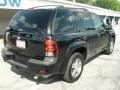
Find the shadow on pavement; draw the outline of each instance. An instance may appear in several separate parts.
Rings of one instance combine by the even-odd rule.
[[[37,84],[41,84],[39,83],[44,84],[49,84],[57,82],[62,80],[61,75],[55,75],[45,79],[45,78],[40,77],[37,79],[32,78],[35,76],[33,74],[27,71],[20,68],[16,68],[13,66],[12,65],[11,69],[13,72],[21,76],[21,78],[27,78],[29,80],[36,82]]]

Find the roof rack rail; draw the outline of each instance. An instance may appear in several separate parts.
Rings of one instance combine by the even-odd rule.
[[[99,15],[107,16],[120,17],[120,12],[106,9],[98,7],[93,6],[80,3],[70,1],[64,0],[32,0],[34,1],[38,1],[34,3],[36,4],[31,5],[33,4],[29,5],[32,6],[36,6],[29,9],[33,9],[35,8],[36,9],[40,7],[49,6],[57,6],[55,8],[63,7],[68,8],[66,7],[71,8],[78,8],[79,10],[79,8],[83,10],[98,14]],[[44,8],[48,8],[48,9],[50,8],[46,7]],[[30,8],[26,8],[28,9]]]
[[[75,8],[71,7],[64,7],[70,9],[74,9],[86,11],[90,11],[84,8],[80,8],[74,7]]]
[[[95,13],[99,15],[109,16],[113,16],[120,17],[120,12],[119,11],[115,11],[102,8],[93,6],[80,3],[75,2],[75,0],[71,1],[65,0],[49,0],[49,2],[52,2],[56,4],[63,5],[66,7],[67,6],[75,8],[78,7],[76,8],[81,8],[86,9],[91,12]]]
[[[85,11],[89,11],[87,9],[83,8],[78,8],[76,9],[81,9]]]
[[[46,6],[50,7],[55,6],[59,8],[60,7],[65,7],[61,5],[45,5],[43,6],[38,6],[30,8],[28,9],[35,9],[37,8],[48,7]]]

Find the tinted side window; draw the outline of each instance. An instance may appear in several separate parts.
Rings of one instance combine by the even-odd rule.
[[[92,18],[90,14],[86,12],[79,12],[79,28],[83,28],[85,30],[93,30],[94,29],[93,26]]]
[[[57,11],[56,17],[54,23],[54,32],[53,30],[54,34],[68,33],[66,34],[70,33],[74,33],[78,31],[75,29],[75,24],[76,26],[75,22],[76,24],[76,12],[74,11],[66,11],[61,10]]]
[[[95,29],[99,30],[104,29],[102,19],[101,21],[100,17],[94,14],[92,15],[95,27]]]

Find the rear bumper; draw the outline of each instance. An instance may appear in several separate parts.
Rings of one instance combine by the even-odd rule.
[[[26,69],[34,74],[39,75],[46,78],[54,74],[55,74],[59,73],[58,69],[59,67],[57,64],[56,66],[57,62],[57,57],[45,57],[44,60],[39,60],[31,58],[29,58],[27,59],[27,63],[26,64],[21,62],[17,62],[19,61],[15,59],[17,59],[15,55],[17,55],[11,52],[5,48],[2,50],[2,56],[5,62],[7,62],[11,64],[12,65],[13,65],[24,68],[25,69]],[[41,71],[43,72],[41,74],[40,70],[45,70],[43,71],[45,72]],[[20,58],[21,60],[23,59],[21,58]],[[57,65],[58,67],[56,67]]]

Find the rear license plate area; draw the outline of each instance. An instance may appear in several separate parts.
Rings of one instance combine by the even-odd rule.
[[[25,49],[26,47],[26,41],[24,40],[16,40],[16,46],[19,48]]]

